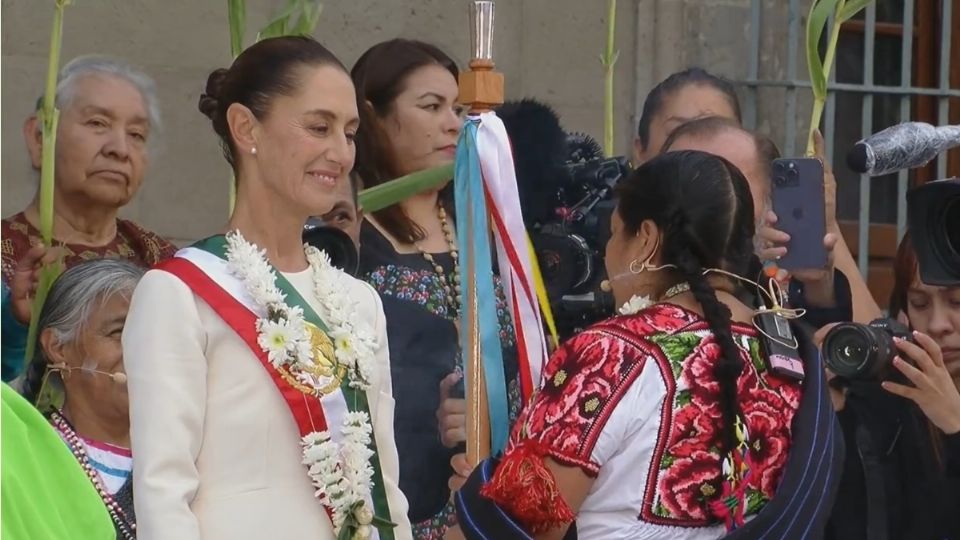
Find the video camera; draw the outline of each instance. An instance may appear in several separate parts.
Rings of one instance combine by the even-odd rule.
[[[614,186],[631,171],[625,157],[605,158],[597,142],[584,134],[570,134],[567,138],[569,153],[564,181],[557,186],[551,216],[531,228],[531,240],[538,258],[549,298],[561,338],[569,337],[593,323],[610,316],[613,312],[613,299],[610,294],[601,290],[601,282],[605,279],[604,250],[610,235],[610,219],[615,207]]]
[[[960,285],[960,177],[926,183],[907,192],[908,223],[911,237],[917,257],[921,281],[929,285],[946,286]]]

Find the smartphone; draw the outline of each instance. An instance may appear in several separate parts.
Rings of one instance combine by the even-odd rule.
[[[827,263],[827,254],[823,242],[826,231],[826,224],[824,190],[824,173],[822,163],[816,158],[783,158],[773,161],[772,186],[771,196],[774,210],[778,219],[775,228],[790,235],[790,240],[787,245],[787,254],[776,262],[778,266],[787,270],[823,268]]]

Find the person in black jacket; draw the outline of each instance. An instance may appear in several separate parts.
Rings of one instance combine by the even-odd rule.
[[[920,281],[914,252],[908,234],[901,243],[895,264],[895,284],[891,302],[891,315],[910,325],[914,332],[915,343],[898,344],[902,358],[911,360],[914,365],[896,365],[904,384],[888,381],[882,383],[854,382],[842,391],[834,391],[834,401],[844,433],[847,453],[839,495],[827,529],[827,539],[875,539],[960,540],[960,377],[960,287],[937,287],[924,284]]]

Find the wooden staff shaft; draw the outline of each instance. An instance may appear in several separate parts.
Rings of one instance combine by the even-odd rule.
[[[469,349],[464,352],[468,377],[466,390],[467,410],[467,459],[474,466],[490,455],[490,427],[488,401],[483,369],[483,353],[480,344],[479,319],[475,272],[470,272],[467,277],[467,285],[464,310]],[[504,102],[504,76],[495,70],[492,55],[493,1],[474,1],[471,5],[471,14],[473,49],[473,59],[470,63],[470,70],[461,73],[459,79],[459,101],[470,107],[471,113],[487,112]],[[476,245],[460,246],[468,250],[470,261],[475,261]],[[471,216],[465,216],[468,228]],[[469,203],[470,209],[468,213],[473,211],[474,205]],[[472,236],[473,231],[469,231],[468,238]]]

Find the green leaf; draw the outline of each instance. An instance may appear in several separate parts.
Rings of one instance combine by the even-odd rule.
[[[27,344],[24,358],[25,365],[30,363],[33,359],[38,338],[39,321],[39,317],[50,289],[57,278],[62,273],[63,269],[62,256],[61,259],[42,267],[39,274],[37,288],[31,308],[31,318],[28,330]]]
[[[414,195],[430,189],[437,188],[450,181],[453,177],[453,162],[442,166],[416,172],[362,191],[359,195],[359,203],[365,212],[374,212],[400,202]]]
[[[700,343],[701,338],[695,334],[690,332],[676,334],[655,336],[650,339],[661,347],[670,364],[675,377],[679,376],[683,362]]]
[[[767,502],[767,498],[761,493],[752,489],[747,489],[746,506],[746,513],[751,514],[757,511]]]
[[[872,2],[874,0],[847,0],[846,4],[838,11],[836,18],[838,24],[842,23],[850,19]]]
[[[815,98],[825,99],[828,74],[825,73],[822,60],[819,51],[819,43],[829,17],[834,11],[838,0],[813,0],[807,22],[807,28],[806,53],[810,79]]]
[[[258,33],[257,40],[288,35],[308,35],[312,34],[317,25],[323,6],[319,0],[290,0],[285,8]]]
[[[753,339],[749,341],[749,347],[751,360],[758,374],[759,373],[763,373],[766,369],[766,365],[761,352],[759,340]]]
[[[300,7],[300,0],[289,0],[285,8],[261,30],[257,35],[256,41],[276,37],[287,35],[287,24],[292,15],[297,12],[298,7]]]
[[[312,34],[316,27],[323,9],[323,4],[316,0],[305,0],[304,4],[302,8],[303,12],[300,18],[297,28],[297,33],[301,35],[308,35]]]
[[[378,528],[394,528],[398,526],[394,523],[378,516],[374,516],[371,524]]]
[[[246,12],[245,7],[245,0],[228,0],[228,15],[230,31],[231,49],[231,55],[235,58],[241,53],[244,47],[243,43],[244,39],[246,22],[245,19]]]
[[[692,400],[692,393],[688,390],[680,390],[677,394],[675,401],[677,407],[682,407],[688,405]]]

